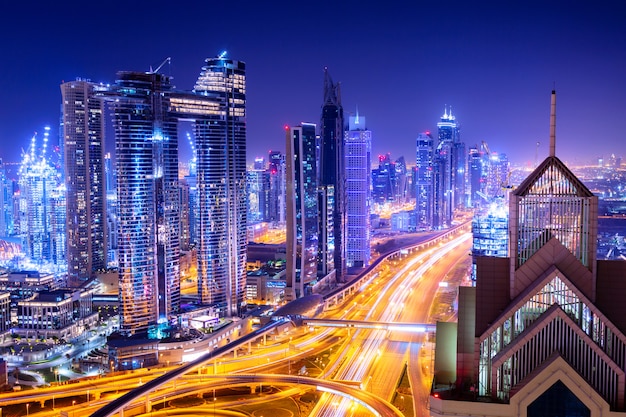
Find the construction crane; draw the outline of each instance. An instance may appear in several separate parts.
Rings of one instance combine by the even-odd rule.
[[[154,71],[152,68],[152,66],[150,66],[150,68],[149,73],[153,74],[158,72],[166,63],[171,64],[171,57],[167,57]]]

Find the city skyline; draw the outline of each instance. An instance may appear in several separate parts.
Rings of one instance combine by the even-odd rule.
[[[528,3],[491,3],[469,4],[453,1],[440,5],[400,4],[371,5],[347,2],[331,6],[329,2],[296,4],[277,2],[270,6],[250,2],[205,6],[159,2],[149,11],[131,3],[124,11],[129,20],[120,20],[115,13],[122,5],[116,0],[106,7],[69,1],[53,5],[5,4],[1,31],[7,41],[3,47],[6,65],[0,82],[5,110],[0,115],[0,159],[17,163],[33,132],[48,124],[57,133],[61,99],[59,85],[78,77],[114,84],[117,70],[147,71],[172,58],[160,71],[173,77],[177,89],[189,90],[198,76],[197,62],[226,50],[230,58],[245,61],[248,67],[248,162],[273,150],[284,150],[283,126],[318,119],[325,66],[340,84],[346,117],[357,111],[368,115],[368,128],[377,136],[372,145],[373,155],[390,152],[394,158],[404,156],[410,165],[414,164],[415,140],[420,132],[433,131],[446,106],[452,107],[467,147],[486,141],[493,150],[507,153],[512,163],[531,164],[547,155],[546,92],[555,87],[559,92],[559,153],[566,163],[591,162],[594,158],[626,155],[626,145],[617,123],[605,123],[626,113],[626,82],[620,74],[626,63],[626,54],[620,46],[626,39],[623,23],[626,5],[616,1],[596,1],[593,6]],[[74,30],[72,22],[86,20],[95,29],[86,36]],[[224,30],[234,23],[229,19],[209,18],[233,13],[236,30]],[[189,24],[202,15],[207,15],[207,23]],[[593,140],[593,152],[582,151]],[[166,21],[161,31],[153,27]],[[110,131],[106,148],[111,148]]]

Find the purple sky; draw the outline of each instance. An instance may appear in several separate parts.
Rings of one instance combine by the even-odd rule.
[[[56,135],[60,111],[60,83],[80,77],[114,83],[117,70],[147,70],[171,56],[172,62],[161,70],[173,76],[177,88],[191,90],[206,57],[227,50],[231,58],[247,62],[248,116],[248,161],[271,150],[284,150],[284,125],[304,121],[318,123],[322,104],[323,68],[327,66],[334,80],[340,82],[346,115],[358,108],[373,133],[373,153],[391,152],[393,159],[403,155],[409,164],[415,164],[415,137],[424,130],[434,131],[445,106],[451,106],[461,125],[461,138],[468,146],[486,141],[492,151],[507,153],[512,162],[533,163],[538,140],[540,161],[548,152],[550,90],[557,86],[557,156],[571,164],[613,154],[626,157],[626,137],[622,123],[626,118],[626,4],[623,0],[571,1],[384,1],[221,1],[63,1],[49,2],[9,0],[0,5],[0,25],[2,64],[0,71],[0,159],[18,161],[21,148],[26,148],[33,133],[50,124]],[[180,148],[186,152],[188,147],[183,137]]]

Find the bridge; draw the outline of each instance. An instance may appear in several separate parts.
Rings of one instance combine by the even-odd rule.
[[[396,323],[390,322],[363,321],[355,320],[328,319],[302,318],[302,323],[309,326],[320,327],[358,328],[373,329],[418,333],[435,332],[436,328],[435,324]]]

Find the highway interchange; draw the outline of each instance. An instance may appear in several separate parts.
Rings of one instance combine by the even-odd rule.
[[[19,392],[0,394],[0,407],[5,409],[3,416],[19,415],[56,416],[63,410],[68,416],[143,415],[157,415],[169,412],[178,415],[224,415],[227,409],[235,414],[240,402],[210,395],[224,387],[248,387],[247,403],[264,405],[272,399],[299,396],[313,389],[322,393],[309,415],[330,416],[404,415],[398,408],[417,416],[428,415],[427,405],[431,378],[432,343],[426,343],[427,333],[396,330],[353,328],[311,328],[304,326],[285,331],[290,326],[282,326],[278,335],[273,335],[265,344],[263,338],[251,333],[254,342],[248,343],[244,335],[240,342],[243,347],[250,347],[251,353],[242,356],[233,354],[234,346],[205,354],[202,360],[178,367],[145,369],[126,374]],[[464,227],[464,232],[428,248],[380,264],[377,277],[338,306],[321,314],[320,318],[422,324],[429,323],[434,299],[442,281],[460,266],[470,266],[471,234]],[[397,384],[406,367],[413,394],[396,396]],[[172,401],[192,396],[205,398],[195,406],[172,409]],[[133,400],[111,413],[105,409],[124,395]],[[308,376],[298,375],[301,370],[294,365],[305,362]],[[270,385],[280,387],[283,391],[266,393]],[[398,407],[391,405],[393,399]]]

